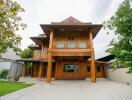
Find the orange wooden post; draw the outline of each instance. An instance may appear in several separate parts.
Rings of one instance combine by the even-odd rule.
[[[51,82],[51,78],[52,66],[52,56],[51,49],[52,51],[52,46],[53,42],[52,44],[53,40],[53,32],[51,32],[50,35],[50,40],[48,52],[48,65],[47,72],[46,81],[50,83]]]
[[[25,77],[26,75],[26,64],[24,62],[22,69],[22,77]]]
[[[104,66],[104,78],[107,78],[107,68],[106,70],[107,64],[104,64],[103,68]]]
[[[31,78],[33,75],[33,66],[34,66],[32,61],[31,72]]]
[[[43,67],[43,63],[40,63],[39,70],[39,77],[42,78],[42,73]]]
[[[52,64],[52,57],[51,52],[48,52],[48,62],[47,75],[46,79],[48,83],[49,82],[50,84],[51,80],[51,76]]]
[[[89,36],[90,44],[90,48],[92,49],[90,55],[91,53],[91,81],[92,83],[96,83],[96,72],[95,63],[94,58],[95,60],[94,55],[93,42],[92,32],[89,32]]]
[[[44,60],[44,46],[42,45],[41,55],[41,59]]]

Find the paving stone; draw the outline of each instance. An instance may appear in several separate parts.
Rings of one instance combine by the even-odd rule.
[[[91,84],[89,80],[79,80],[81,81],[71,80],[70,81],[66,80],[65,81],[63,80],[59,81],[55,80],[54,82],[53,80],[51,84],[48,84],[44,81],[36,81],[36,85],[34,85],[30,87],[20,90],[17,91],[7,95],[0,97],[0,100],[132,100],[132,86],[128,86],[124,84],[114,82],[106,80],[98,80],[96,84]]]

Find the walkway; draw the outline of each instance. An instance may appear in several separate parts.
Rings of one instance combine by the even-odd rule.
[[[38,82],[39,83],[35,85],[18,91],[4,96],[0,98],[0,100],[132,100],[132,86],[129,86],[122,84],[110,81],[104,80],[100,80],[95,84],[91,84],[90,81],[86,80],[82,80],[78,81],[74,80],[75,81],[71,80],[73,81],[52,81],[52,83],[50,84],[45,83],[44,81]]]

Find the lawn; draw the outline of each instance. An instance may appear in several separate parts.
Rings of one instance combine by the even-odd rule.
[[[0,96],[3,96],[4,95],[18,90],[32,85],[33,84],[28,84],[17,82],[12,82],[4,81],[0,81]]]

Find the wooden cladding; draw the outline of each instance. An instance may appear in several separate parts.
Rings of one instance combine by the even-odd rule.
[[[92,72],[91,68],[90,63],[89,61],[83,62],[65,62],[61,61],[63,62],[56,62],[55,78],[55,79],[59,80],[64,79],[69,79],[67,80],[74,79],[83,79],[90,78],[92,76],[91,73]],[[104,78],[106,77],[105,72],[106,74],[105,66],[106,68],[105,64],[97,62],[96,63],[95,71],[96,73],[96,77],[100,78]],[[68,66],[68,69],[65,69],[65,65],[71,65],[73,66]],[[96,69],[98,68],[101,70]],[[88,69],[89,67],[89,71]],[[69,71],[66,71],[67,70]]]
[[[33,53],[33,58],[34,60],[38,60],[41,59],[41,50],[34,50]]]

